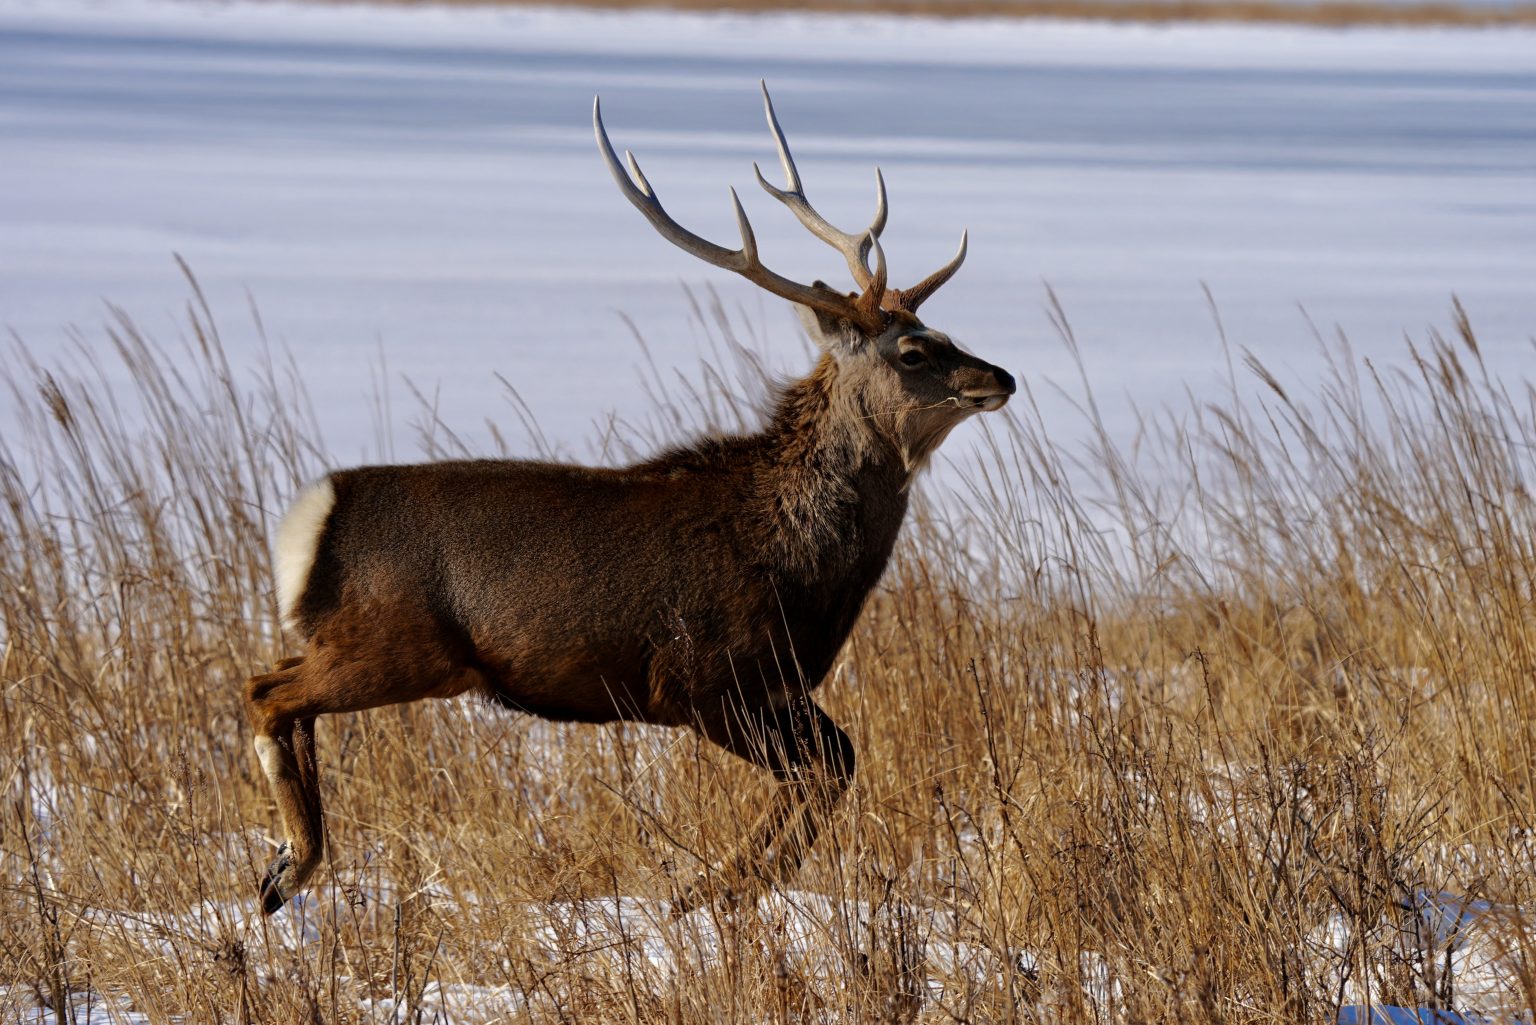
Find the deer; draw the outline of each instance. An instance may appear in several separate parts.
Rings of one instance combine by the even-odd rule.
[[[969,416],[1002,408],[1016,389],[1013,377],[919,320],[917,309],[955,274],[967,255],[968,233],[950,262],[909,288],[890,287],[880,237],[889,213],[884,179],[877,168],[875,218],[863,232],[841,232],[811,207],[765,84],[765,114],[787,182],[776,188],[754,163],[758,184],[844,259],[858,291],[793,281],[765,267],[740,199],[731,188],[741,247],[726,249],[680,226],[664,209],[631,152],[621,164],[594,99],[593,127],[600,154],[621,192],[664,239],[713,267],[729,270],[793,305],[820,354],[808,374],[780,388],[764,424],[754,433],[706,436],[621,469],[524,460],[479,459],[345,469],[329,473],[301,489],[279,522],[273,545],[276,604],[284,627],[302,640],[301,653],[248,680],[243,694],[257,754],[285,835],[257,891],[263,912],[271,915],[304,889],[322,859],[324,836],[315,729],[318,716],[476,693],[507,709],[568,723],[632,722],[684,728],[774,776],[775,793],[735,857],[707,869],[674,900],[681,911],[792,877],[853,782],[855,747],[814,698],[892,555],[916,476],[945,437]]]

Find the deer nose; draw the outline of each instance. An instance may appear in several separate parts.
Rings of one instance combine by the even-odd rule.
[[[998,385],[1006,394],[1011,395],[1016,392],[1016,383],[1014,377],[1005,370],[999,367],[993,367],[993,375]]]

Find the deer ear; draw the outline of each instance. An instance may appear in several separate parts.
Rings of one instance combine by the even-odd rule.
[[[795,304],[795,309],[806,332],[819,349],[836,357],[851,353],[859,348],[865,341],[865,335],[849,322],[804,305]]]

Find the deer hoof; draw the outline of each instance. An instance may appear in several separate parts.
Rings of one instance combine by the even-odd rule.
[[[259,893],[263,914],[272,915],[283,906],[287,897],[281,884],[284,877],[290,873],[293,866],[292,856],[288,843],[284,842],[279,846],[277,856],[269,865],[260,886]]]

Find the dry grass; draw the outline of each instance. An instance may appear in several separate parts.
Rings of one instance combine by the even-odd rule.
[[[1241,387],[1149,421],[1136,446],[1063,451],[1024,396],[994,427],[963,516],[918,515],[824,696],[862,750],[858,788],[800,879],[757,907],[716,908],[671,924],[662,900],[697,867],[731,848],[769,784],[679,731],[554,726],[456,701],[326,719],[320,733],[332,847],[313,900],[263,922],[252,895],[275,819],[238,704],[243,677],[286,652],[274,622],[265,538],[286,496],[322,463],[303,399],[281,370],[232,371],[205,309],[194,306],[188,349],[166,354],[120,319],[89,361],[125,364],[129,389],[19,354],[6,371],[25,429],[3,451],[0,697],[0,1019],[103,1000],[153,1022],[360,1022],[455,1021],[709,1022],[1324,1021],[1358,997],[1438,1006],[1475,1004],[1432,943],[1412,942],[1416,893],[1450,891],[1497,903],[1505,1008],[1532,1007],[1531,934],[1515,908],[1533,905],[1536,509],[1528,490],[1536,428],[1530,385],[1488,378],[1466,322],[1363,379],[1341,344],[1336,373],[1305,399],[1277,380],[1258,399]],[[687,423],[739,415],[718,377],[664,411]]]
[[[1144,0],[553,0],[555,5],[624,10],[644,9],[765,13],[785,11],[848,14],[888,14],[942,18],[1056,18],[1159,23],[1182,22],[1229,22],[1270,24],[1295,24],[1329,27],[1374,25],[1407,26],[1536,26],[1536,4],[1517,2],[1492,4],[1441,2],[1390,3],[1383,0]],[[523,4],[549,7],[551,0],[446,0],[459,6],[507,6]],[[424,0],[385,0],[393,3],[414,4]]]

